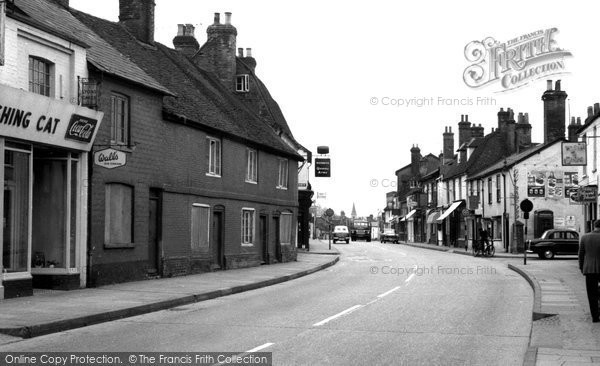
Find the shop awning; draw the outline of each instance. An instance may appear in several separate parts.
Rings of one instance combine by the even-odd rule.
[[[416,208],[415,210],[411,210],[406,216],[399,221],[405,221],[412,217],[416,212]]]
[[[442,215],[437,218],[437,221],[441,221],[451,214],[456,208],[462,204],[462,201],[457,201],[459,202],[453,202],[452,204]]]
[[[427,218],[427,224],[431,224],[435,223],[438,218],[441,214],[441,212],[440,211],[437,211],[430,213]]]

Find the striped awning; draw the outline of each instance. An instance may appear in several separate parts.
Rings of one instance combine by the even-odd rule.
[[[437,221],[441,221],[447,217],[448,216],[462,204],[462,201],[456,201],[458,202],[453,202],[451,206],[441,215],[437,218]]]

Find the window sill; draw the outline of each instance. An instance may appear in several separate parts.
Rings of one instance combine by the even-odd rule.
[[[246,183],[257,185],[258,184],[257,181],[245,180],[245,184]]]
[[[130,145],[126,144],[118,143],[114,141],[110,141],[110,148],[116,149],[123,152],[127,152],[132,153],[133,151],[133,149]]]
[[[241,246],[244,247],[254,247],[254,244],[252,243],[241,243]]]
[[[276,189],[284,190],[288,190],[288,188],[286,187],[280,186],[276,186]]]
[[[135,243],[105,243],[103,248],[110,249],[131,248],[133,248],[135,247]]]
[[[206,173],[206,176],[216,178],[221,178],[221,175],[219,175],[211,173]]]

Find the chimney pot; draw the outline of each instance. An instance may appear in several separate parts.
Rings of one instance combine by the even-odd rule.
[[[185,25],[183,24],[178,24],[178,31],[177,36],[183,36],[185,31]]]
[[[576,122],[576,117],[572,116],[571,119],[570,125],[574,125]]]
[[[561,80],[557,80],[555,84],[555,89],[556,91],[560,91],[561,89]]]
[[[464,122],[464,116],[465,115],[461,114],[461,122]]]
[[[589,116],[590,118],[593,114],[593,108],[592,106],[588,106],[587,111],[588,118]]]
[[[220,13],[214,13],[214,24],[220,24]]]
[[[594,110],[593,108],[594,115],[598,114],[600,111],[600,103],[595,103],[594,106]]]
[[[525,113],[524,116],[524,121],[526,122],[523,122],[528,124],[529,122],[529,118],[528,113]]]
[[[238,48],[238,57],[243,58],[244,56],[244,49],[242,48]]]
[[[451,127],[447,127],[449,128],[449,132],[452,133],[452,127],[450,126]]]
[[[552,80],[547,80],[547,91],[552,91]]]
[[[468,122],[468,116],[469,115],[465,114],[465,122]]]
[[[186,24],[185,27],[185,35],[194,37],[195,29],[194,25],[192,24]]]
[[[246,48],[246,57],[253,57],[252,54],[252,49],[250,48]]]
[[[581,117],[577,117],[577,125],[581,125]]]
[[[227,25],[231,25],[231,14],[233,13],[229,12],[225,12],[225,24]]]

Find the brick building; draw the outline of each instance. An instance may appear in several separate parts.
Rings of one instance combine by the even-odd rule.
[[[199,50],[195,48],[192,28],[174,38],[175,50],[158,43],[153,40],[154,2],[150,0],[120,1],[119,23],[114,23],[72,10],[73,14],[92,31],[133,62],[163,87],[161,91],[129,84],[106,70],[96,69],[93,76],[100,80],[101,108],[106,110],[106,125],[99,131],[95,152],[109,147],[125,155],[128,163],[113,170],[95,166],[92,174],[91,277],[95,285],[161,276],[171,276],[294,260],[298,210],[297,163],[304,159],[236,95],[236,68],[235,41],[237,33],[227,13],[225,23],[216,15],[214,24],[207,28],[208,40]]]

